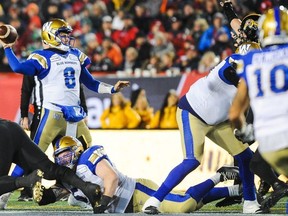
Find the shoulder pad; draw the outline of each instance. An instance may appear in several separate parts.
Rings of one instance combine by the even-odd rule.
[[[43,56],[38,53],[33,53],[27,58],[29,59],[33,59],[37,61],[44,69],[47,69],[48,68],[47,59]]]

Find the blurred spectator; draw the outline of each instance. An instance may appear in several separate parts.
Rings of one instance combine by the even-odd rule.
[[[92,56],[94,53],[94,51],[101,45],[98,42],[96,35],[93,33],[91,32],[86,34],[81,37],[80,38],[81,45],[83,45],[85,52],[87,56],[92,57]]]
[[[138,28],[134,26],[132,15],[128,14],[126,14],[123,19],[124,19],[124,26],[123,30],[116,30],[113,32],[111,37],[115,43],[116,42],[119,45],[122,51],[122,54],[128,48],[135,39],[137,34],[139,30]]]
[[[197,19],[196,19],[192,30],[191,35],[193,39],[195,46],[198,47],[199,45],[200,40],[203,33],[204,32],[209,28],[209,26],[207,22],[204,18],[199,18]]]
[[[153,18],[158,17],[160,9],[160,7],[163,1],[161,0],[146,0],[144,4],[146,8],[147,13],[150,13],[146,15],[148,15],[148,16]]]
[[[59,1],[55,0],[53,0],[48,1],[43,1],[42,8],[41,7],[42,15],[42,21],[43,23],[48,21],[52,19],[53,18],[62,18],[59,6]]]
[[[170,69],[174,66],[174,60],[175,54],[172,52],[168,52],[162,55],[160,61],[161,59],[160,66],[160,71],[163,71],[164,72]]]
[[[180,58],[179,66],[181,71],[184,72],[191,72],[198,69],[198,64],[200,60],[200,56],[198,52],[196,47],[193,45],[189,44],[189,45],[185,50],[185,55],[182,55]]]
[[[191,4],[190,3],[186,3],[184,6],[183,11],[183,15],[182,19],[184,32],[187,33],[185,32],[190,32],[192,29],[194,25],[194,23],[196,19],[197,18],[194,10]]]
[[[165,31],[170,31],[171,29],[171,20],[173,16],[174,18],[177,14],[177,7],[175,5],[171,5],[166,8],[166,13],[162,14],[160,19],[164,27]]]
[[[104,129],[128,129],[137,128],[141,120],[140,116],[138,115],[136,111],[131,108],[130,104],[124,97],[122,93],[116,93],[118,94],[113,94],[111,97],[111,102],[109,107],[103,111],[103,112],[100,118],[101,126]]]
[[[149,128],[150,123],[154,115],[153,113],[153,109],[154,108],[150,107],[146,94],[146,91],[143,89],[138,87],[137,89],[133,89],[133,85],[130,99],[131,103],[131,107],[140,115],[141,119],[141,121],[137,128],[144,129]]]
[[[178,127],[176,118],[176,114],[177,106],[179,98],[176,91],[174,89],[170,89],[168,93],[166,95],[160,109],[156,112],[150,124],[150,128],[157,129],[177,129]]]
[[[123,19],[125,15],[125,11],[123,9],[119,9],[121,10],[118,10],[116,15],[114,17],[112,23],[112,29],[117,30],[122,30],[124,27],[124,23]]]
[[[141,69],[151,71],[151,74],[153,74],[153,70],[157,73],[161,72],[160,65],[160,58],[158,56],[154,55],[152,55],[149,60],[146,60],[142,65]]]
[[[205,55],[202,56],[198,66],[198,73],[203,73],[208,72],[219,63],[220,58],[216,56],[214,52],[210,51],[207,52],[203,54]]]
[[[95,31],[100,31],[102,21],[102,17],[107,14],[107,8],[105,4],[101,1],[96,1],[89,9],[90,14],[89,18],[91,21],[92,25],[92,29],[97,30]]]
[[[126,49],[125,53],[125,57],[123,62],[122,63],[122,67],[121,65],[120,70],[125,71],[133,71],[137,68],[140,68],[141,66],[139,62],[137,62],[138,52],[134,47],[130,47]]]
[[[141,66],[145,61],[149,60],[152,47],[151,45],[148,41],[146,35],[141,31],[139,32],[138,32],[136,36],[135,43],[134,47],[138,50],[138,53],[137,62],[141,63]]]
[[[102,21],[100,30],[96,32],[97,39],[100,44],[101,44],[103,40],[105,37],[110,38],[112,34],[112,17],[108,15],[107,15],[103,17],[102,16]]]
[[[179,16],[175,16],[171,18],[171,29],[169,33],[169,41],[171,41],[175,49],[177,55],[181,55],[183,53],[181,53],[184,47],[184,44],[185,40],[190,39],[192,38],[182,30],[182,21],[180,17]]]
[[[230,39],[230,29],[226,26],[224,24],[224,15],[221,13],[218,12],[214,15],[213,20],[213,25],[211,25],[202,35],[199,44],[198,48],[201,52],[205,52],[206,50],[210,48],[218,42],[227,41]]]
[[[168,41],[167,40],[165,36],[162,32],[160,32],[155,35],[155,44],[152,44],[155,46],[153,46],[151,51],[151,55],[155,55],[159,57],[163,56],[165,53],[174,52],[174,47],[172,43]]]
[[[117,44],[113,42],[111,38],[107,37],[106,36],[103,40],[102,45],[104,52],[106,56],[107,57],[112,61],[115,69],[118,69],[121,65],[123,61],[123,56],[120,48]]]
[[[99,46],[93,53],[91,60],[91,65],[90,63],[89,71],[94,72],[92,71],[99,72],[106,72],[104,71],[110,72],[114,70],[114,66],[112,60],[107,57],[106,56],[103,51],[103,48]]]
[[[204,9],[203,7],[202,15],[208,23],[210,25],[214,24],[213,23],[214,16],[217,11],[217,4],[218,2],[214,0],[207,0],[203,2],[204,6]]]
[[[61,11],[63,19],[66,20],[74,15],[72,5],[70,4],[63,4],[61,7]]]
[[[35,50],[32,48],[38,48],[42,45],[38,43],[37,43],[36,47],[32,45],[30,44],[32,44],[39,39],[40,39],[40,33],[42,25],[41,20],[39,16],[39,8],[37,4],[35,3],[29,3],[26,7],[24,11],[24,12],[28,17],[28,21],[27,26],[23,34],[21,34],[15,47],[15,53],[17,54],[21,54],[23,58],[24,57],[28,57],[30,53],[31,52]],[[27,50],[30,49],[29,51]]]
[[[144,4],[139,4],[135,6],[135,11],[134,22],[135,26],[139,29],[144,33],[147,35],[150,29],[150,24],[151,20],[149,16],[148,18],[146,11],[146,8]]]

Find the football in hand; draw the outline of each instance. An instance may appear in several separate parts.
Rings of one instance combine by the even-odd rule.
[[[15,42],[18,36],[17,30],[12,26],[7,24],[5,24],[0,26],[0,37],[1,41],[5,42],[3,43],[9,44]]]

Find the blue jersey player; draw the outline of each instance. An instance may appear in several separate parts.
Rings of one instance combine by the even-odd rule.
[[[251,132],[242,117],[244,109],[250,104],[254,114],[254,126],[255,136],[259,144],[259,151],[265,160],[280,174],[288,175],[288,136],[287,116],[288,108],[287,98],[288,94],[288,66],[287,62],[288,54],[288,12],[285,7],[281,6],[268,10],[259,20],[259,37],[261,45],[265,48],[261,51],[252,51],[245,55],[238,62],[237,72],[241,77],[241,81],[239,85],[238,91],[231,107],[229,117],[233,124],[244,136],[248,136]],[[268,206],[273,206],[284,194],[278,193],[274,193],[270,200],[264,204]],[[288,195],[288,189],[286,189],[284,195]]]
[[[84,180],[100,185],[103,192],[99,206],[94,209],[94,213],[135,213],[140,212],[145,202],[154,192],[159,187],[152,180],[141,178],[131,178],[118,171],[105,152],[103,147],[98,145],[93,145],[83,152],[82,143],[77,139],[70,136],[65,136],[55,142],[54,149],[55,162],[60,165],[69,167],[76,171],[76,174]],[[239,195],[239,185],[235,185],[227,187],[215,187],[215,185],[221,181],[237,178],[239,172],[237,167],[228,167],[227,166],[219,169],[215,175],[200,184],[193,186],[184,191],[179,192],[173,191],[166,197],[161,206],[162,211],[168,213],[189,213],[197,210],[207,203],[228,196]],[[84,194],[78,188],[68,187],[64,183],[64,186],[72,192],[68,200],[69,205],[83,206],[89,206],[89,202]],[[45,201],[45,195],[39,204],[47,204],[49,200]]]
[[[78,49],[72,47],[73,39],[70,35],[72,31],[71,26],[65,21],[61,19],[53,19],[43,24],[41,35],[44,49],[35,51],[29,56],[27,60],[23,62],[19,62],[12,49],[13,44],[6,44],[1,40],[3,47],[10,66],[14,72],[29,75],[37,76],[43,87],[43,109],[39,125],[34,138],[34,142],[39,146],[41,150],[45,152],[51,142],[59,135],[71,134],[78,137],[80,134],[84,136],[90,146],[91,140],[91,136],[89,130],[84,121],[85,114],[82,107],[79,106],[80,83],[82,83],[90,90],[100,93],[107,93],[111,94],[119,91],[123,88],[129,85],[129,81],[118,81],[114,86],[95,80],[86,68],[90,63],[90,59],[82,52]],[[23,170],[18,168],[14,170],[13,175],[18,176],[23,175]],[[68,122],[74,122],[69,125]]]

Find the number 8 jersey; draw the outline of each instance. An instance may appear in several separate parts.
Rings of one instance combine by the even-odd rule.
[[[50,110],[59,111],[62,109],[52,104],[59,104],[65,106],[76,106],[80,104],[80,94],[79,96],[80,88],[80,83],[81,67],[85,67],[90,63],[90,59],[83,53],[80,50],[73,48],[64,54],[56,49],[48,49],[36,51],[29,56],[28,61],[33,64],[36,69],[37,67],[37,75],[39,79],[43,86],[43,107]]]

